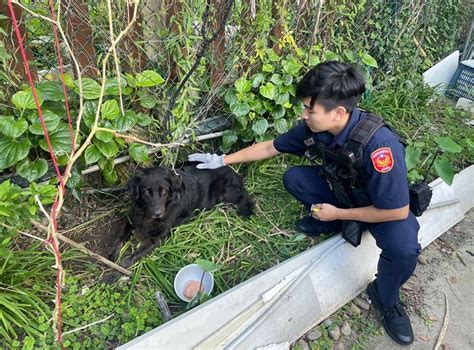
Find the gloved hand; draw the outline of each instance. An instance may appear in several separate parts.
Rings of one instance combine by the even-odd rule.
[[[196,153],[188,156],[188,161],[193,162],[202,162],[196,166],[196,168],[201,169],[214,169],[219,168],[225,166],[224,161],[224,155],[220,155],[207,153],[203,154],[204,153]]]

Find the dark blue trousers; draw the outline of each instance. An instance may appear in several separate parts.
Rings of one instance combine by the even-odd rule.
[[[381,301],[385,307],[393,306],[398,300],[399,287],[407,281],[415,269],[418,256],[421,248],[418,242],[419,225],[414,215],[410,212],[409,218],[402,220],[368,224],[368,228],[375,240],[377,245],[382,251],[379,258],[376,282]],[[308,211],[313,203],[327,203],[338,206],[338,202],[325,179],[319,175],[320,166],[295,166],[284,173],[283,182],[286,190],[305,206]]]

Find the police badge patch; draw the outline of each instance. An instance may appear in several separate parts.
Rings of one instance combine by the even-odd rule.
[[[393,156],[390,148],[388,147],[382,147],[372,152],[371,157],[372,162],[375,169],[377,171],[381,173],[387,173],[393,168],[394,162]]]

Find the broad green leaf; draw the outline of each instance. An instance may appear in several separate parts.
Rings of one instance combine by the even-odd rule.
[[[471,139],[467,138],[465,138],[465,141],[468,146],[469,149],[474,149],[474,143]]]
[[[60,123],[61,119],[59,116],[52,112],[48,110],[44,110],[43,113],[44,122],[48,132],[49,133],[55,130]],[[29,130],[32,134],[39,135],[44,135],[42,125],[38,115],[37,120],[32,124],[29,126]]]
[[[259,91],[261,95],[267,98],[272,100],[274,98],[275,92],[275,86],[270,82],[262,86],[260,86]]]
[[[142,144],[134,143],[129,146],[129,153],[132,159],[138,163],[146,162],[149,158],[147,152],[147,147]]]
[[[112,141],[106,143],[101,141],[97,139],[96,139],[92,142],[107,159],[114,157],[119,151],[118,147],[114,140],[110,140]]]
[[[23,159],[28,155],[31,145],[30,141],[26,138],[19,139],[1,138],[0,141],[0,170],[8,168],[15,164],[19,161]]]
[[[54,151],[57,156],[67,153],[71,152],[72,148],[71,137],[68,124],[62,123],[61,122],[55,130],[49,133],[49,137]],[[40,138],[39,143],[40,147],[47,152],[49,152],[47,144],[44,138]]]
[[[289,102],[289,93],[279,93],[281,94],[277,94],[275,98],[275,103],[279,105],[284,105]]]
[[[252,124],[252,130],[258,135],[262,135],[267,131],[268,127],[268,121],[265,119],[259,119]]]
[[[41,91],[42,97],[45,100],[56,101],[60,102],[61,101],[65,101],[63,89],[61,83],[57,81],[43,81],[37,85],[37,90]]]
[[[263,64],[262,69],[263,72],[273,72],[274,70],[274,69],[273,65],[269,64]]]
[[[151,124],[153,120],[150,116],[144,113],[140,112],[138,113],[136,113],[136,119],[138,124],[143,127]]]
[[[239,102],[234,89],[228,89],[225,94],[224,98],[226,103],[230,106],[231,104]]]
[[[111,78],[113,79],[108,79],[105,85],[105,95],[115,96],[119,96],[119,87],[118,78]],[[122,92],[122,94],[125,95],[127,90],[124,88],[127,86],[126,81],[122,76],[120,85]]]
[[[142,94],[139,99],[140,105],[145,108],[150,109],[155,107],[158,101],[155,97],[149,94]]]
[[[64,73],[64,79],[65,85],[71,89],[73,89],[75,87],[75,83],[73,78],[68,73]]]
[[[312,55],[309,60],[309,66],[311,67],[315,66],[320,63],[320,60],[318,56],[316,55]]]
[[[118,178],[117,172],[116,172],[114,168],[115,166],[114,161],[113,159],[109,159],[105,160],[106,159],[100,159],[98,163],[99,167],[102,171],[102,174],[104,179],[107,184],[112,184],[116,182]]]
[[[438,145],[443,151],[453,153],[458,153],[462,151],[462,147],[453,140],[451,138],[445,137],[435,137],[435,140]]]
[[[80,171],[77,170],[77,167],[74,167],[71,172],[71,175],[67,183],[67,187],[73,189],[77,189],[81,187],[82,185],[82,177]]]
[[[94,144],[91,145],[86,148],[85,153],[85,159],[87,165],[92,164],[96,162],[101,158],[102,154]]]
[[[252,87],[255,88],[259,87],[260,85],[264,80],[264,75],[262,73],[258,73],[253,76],[252,77]]]
[[[265,108],[265,107],[260,100],[261,99],[254,99],[249,103],[251,110],[252,110],[259,114],[263,114],[267,111]]]
[[[324,55],[326,61],[335,61],[339,60],[339,56],[335,53],[331,51],[326,51]]]
[[[247,129],[248,119],[247,121],[247,116],[236,116],[236,119],[245,131],[246,127]]]
[[[100,95],[101,87],[96,81],[90,78],[84,78],[83,80],[82,78],[82,83],[83,95],[84,99],[89,100],[98,99]],[[79,89],[77,87],[76,92],[79,93]],[[76,81],[76,86],[78,86],[78,81]]]
[[[275,118],[273,119],[278,119],[284,117],[286,112],[285,108],[281,106],[277,106],[271,113],[271,115]]]
[[[101,117],[105,119],[113,120],[117,118],[120,114],[120,109],[117,101],[115,100],[109,100],[104,102],[101,108]]]
[[[0,132],[4,135],[10,138],[15,139],[22,135],[28,128],[28,122],[23,118],[16,120],[11,116],[0,116]]]
[[[26,109],[37,109],[31,89],[27,89],[26,91],[20,91],[16,93],[12,96],[12,102],[15,106],[17,108],[21,110],[22,111]],[[40,90],[36,90],[37,95],[40,106],[41,106],[43,101]]]
[[[357,57],[356,53],[352,50],[347,49],[345,50],[344,50],[343,54],[349,62],[355,62],[357,61]]]
[[[293,59],[288,60],[290,61],[284,61],[283,66],[283,70],[286,71],[284,72],[293,76],[298,76],[300,70],[303,66],[295,60]]]
[[[421,154],[421,149],[413,147],[414,146],[407,146],[406,150],[405,161],[406,161],[407,171],[408,171],[414,168],[418,162]]]
[[[288,132],[289,127],[287,122],[286,119],[282,118],[275,120],[274,125],[275,130],[280,134],[285,133],[287,130]]]
[[[137,74],[135,78],[135,84],[140,87],[152,87],[157,85],[161,85],[164,81],[164,80],[161,76],[161,75],[154,71],[148,70],[146,70],[142,72]]]
[[[114,135],[112,132],[105,131],[99,130],[101,131],[97,131],[94,136],[98,139],[102,141],[107,143],[108,142],[113,139]]]
[[[84,104],[84,112],[83,116],[85,125],[90,128],[93,124],[95,120],[96,115],[98,106],[98,101],[86,101]]]
[[[361,58],[364,64],[370,67],[378,68],[377,62],[372,56],[367,53],[364,53]]]
[[[292,86],[291,85],[293,82],[293,76],[288,74],[285,74],[284,78],[283,79],[283,83],[288,86]]]
[[[26,159],[22,161],[16,169],[18,174],[22,177],[26,179],[30,182],[32,182],[41,177],[47,172],[48,168],[47,162],[45,159],[39,158],[34,161],[30,161],[27,157]]]
[[[228,131],[223,133],[223,143],[225,147],[229,147],[236,143],[238,139],[238,136],[232,131]]]
[[[116,119],[115,119],[113,124],[114,126],[114,130],[115,130],[119,132],[124,132],[130,129],[135,125],[137,121],[137,117],[134,111],[132,110],[127,110],[123,116],[121,115]]]
[[[246,102],[238,102],[231,105],[230,106],[231,111],[237,116],[242,116],[247,115],[250,111],[250,107],[248,103]]]
[[[451,164],[446,158],[442,157],[435,160],[434,165],[436,171],[439,176],[449,185],[451,185],[453,181],[454,175],[454,170]]]
[[[270,80],[271,80],[272,83],[276,85],[281,85],[282,83],[282,79],[280,74],[273,74]]]
[[[234,85],[236,89],[237,92],[244,93],[250,91],[252,87],[252,83],[244,77],[240,77],[240,78],[236,80]]]
[[[222,267],[221,266],[212,262],[202,259],[197,259],[196,262],[196,264],[202,268],[204,270],[208,272],[213,272],[218,270]]]

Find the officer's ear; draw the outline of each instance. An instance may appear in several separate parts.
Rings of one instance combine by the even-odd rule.
[[[337,106],[333,111],[334,119],[335,121],[339,121],[343,119],[343,118],[347,113],[347,111],[345,107],[341,106]]]

